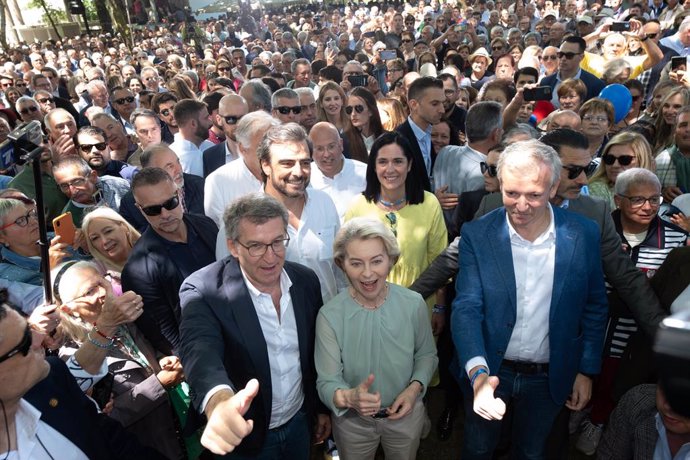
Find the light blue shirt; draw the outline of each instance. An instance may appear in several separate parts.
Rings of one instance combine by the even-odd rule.
[[[431,145],[431,135],[432,127],[430,124],[425,131],[416,124],[410,116],[408,116],[408,120],[416,138],[418,144],[422,153],[426,171],[428,176],[432,177]]]
[[[653,460],[682,460],[690,457],[690,443],[684,444],[679,450],[675,456],[671,455],[670,449],[667,441],[666,430],[659,413],[658,412],[655,416],[656,429],[659,435],[656,444],[654,452]]]
[[[679,34],[675,34],[670,36],[662,38],[659,42],[660,44],[670,48],[677,52],[681,56],[686,56],[690,55],[690,47],[687,47],[682,44],[678,35]]]

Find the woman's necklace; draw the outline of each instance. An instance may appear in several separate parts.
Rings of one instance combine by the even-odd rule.
[[[385,200],[380,197],[379,196],[378,200],[384,207],[389,208],[396,208],[406,202],[407,200],[406,196],[403,196],[403,197],[399,199],[392,202],[385,201]]]
[[[382,301],[374,306],[373,307],[365,305],[356,298],[356,291],[351,286],[350,291],[350,295],[353,300],[359,305],[364,308],[368,310],[375,310],[382,306],[386,302],[389,290],[388,282],[385,282],[384,297]]]

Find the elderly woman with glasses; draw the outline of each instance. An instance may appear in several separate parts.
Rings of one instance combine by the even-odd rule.
[[[586,136],[589,142],[589,150],[590,154],[593,159],[600,157],[601,153],[609,138],[609,132],[614,125],[615,118],[615,114],[613,106],[610,101],[599,98],[593,98],[584,103],[580,109],[579,114],[582,120],[581,129],[582,133]]]
[[[660,181],[653,172],[642,168],[632,168],[618,174],[614,187],[614,200],[617,208],[612,214],[616,230],[621,238],[623,250],[629,254],[636,267],[646,273],[648,278],[652,278],[672,250],[687,245],[688,234],[672,224],[660,218],[658,212],[662,199]],[[603,431],[603,426],[615,405],[612,396],[614,379],[623,362],[622,358],[630,342],[631,335],[635,334],[638,328],[632,315],[613,289],[609,294],[610,313],[607,337],[601,373],[593,391],[590,419],[583,426],[582,438],[590,438]]]
[[[9,280],[39,286],[43,284],[41,268],[40,248],[38,244],[39,237],[38,216],[35,202],[18,191],[12,198],[0,198],[0,258],[0,277]],[[52,268],[69,256],[68,244],[60,243],[60,237],[53,237],[49,250],[49,263]]]
[[[71,371],[84,391],[93,389],[92,397],[96,397],[98,405],[138,438],[141,443],[156,448],[170,459],[185,459],[178,439],[175,420],[168,392],[183,381],[184,376],[180,360],[175,356],[157,357],[153,348],[132,323],[116,325],[118,321],[113,321],[111,311],[141,311],[143,304],[142,298],[130,291],[119,296],[114,295],[109,281],[105,279],[99,268],[90,262],[67,262],[53,270],[54,290],[60,316],[56,337],[63,341],[59,354],[64,359],[70,359]],[[101,384],[106,396],[98,398],[99,387],[86,369],[87,364],[78,351],[92,344],[93,350],[89,357],[89,366],[106,367],[110,383]]]
[[[316,321],[315,361],[319,397],[333,413],[332,419],[333,433],[342,459],[374,459],[380,444],[387,458],[415,458],[426,416],[422,399],[438,361],[424,301],[418,294],[388,281],[389,273],[401,255],[395,234],[378,219],[354,218],[341,227],[334,244],[334,260],[347,276],[350,286],[321,308]]]
[[[648,141],[640,134],[628,131],[624,131],[612,137],[605,146],[602,154],[601,161],[594,173],[589,180],[589,195],[600,197],[608,202],[613,210],[616,206],[614,199],[614,188],[618,175],[626,170],[633,168],[643,168],[654,172],[654,163],[652,150]]]

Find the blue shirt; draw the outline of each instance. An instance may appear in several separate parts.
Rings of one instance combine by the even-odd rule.
[[[688,458],[690,455],[690,443],[685,443],[679,450],[675,456],[672,456],[667,440],[666,431],[665,426],[664,426],[659,413],[655,414],[655,422],[657,431],[659,436],[657,440],[654,452],[653,460],[682,460]]]
[[[425,165],[425,168],[428,176],[432,177],[431,145],[431,135],[432,127],[430,124],[425,131],[416,124],[410,116],[408,116],[408,120],[416,138],[418,144],[420,148]]]

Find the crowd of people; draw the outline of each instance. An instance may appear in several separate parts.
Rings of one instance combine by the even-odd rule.
[[[516,458],[567,458],[571,447],[602,459],[684,458],[690,450],[690,419],[673,412],[658,385],[651,343],[660,320],[690,307],[690,280],[682,270],[690,226],[690,10],[676,0],[651,0],[641,3],[533,0],[478,0],[467,2],[418,2],[305,6],[268,10],[249,8],[203,21],[177,11],[168,19],[132,29],[132,45],[108,34],[13,46],[0,59],[0,141],[4,149],[0,161],[0,353],[0,458],[158,458],[309,459],[316,443],[343,459],[414,459],[422,438],[448,443],[457,418],[464,418],[461,444],[450,449],[463,459],[488,459],[508,453]],[[31,122],[43,131],[40,160],[24,165],[13,163],[11,132]],[[440,419],[431,421],[426,411],[427,393],[434,386],[445,401]],[[48,261],[41,260],[39,216],[48,224]],[[44,267],[50,271],[52,298],[45,299]],[[137,17],[148,18],[146,3],[138,2]],[[36,206],[37,186],[43,191],[42,210]]]

